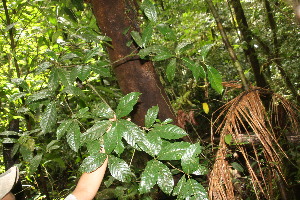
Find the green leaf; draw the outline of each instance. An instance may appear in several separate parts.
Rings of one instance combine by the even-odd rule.
[[[74,86],[67,86],[69,87],[65,87],[62,91],[62,92],[66,92],[65,93],[77,96],[84,96],[84,94],[82,90],[81,89]]]
[[[56,102],[50,102],[46,108],[44,113],[43,114],[41,118],[40,125],[43,133],[47,133],[51,131],[56,123],[57,117],[56,106]]]
[[[91,66],[92,71],[93,71],[98,74],[102,76],[103,77],[111,77],[110,69],[107,67],[111,65],[108,62],[104,61],[99,61],[97,62]]]
[[[212,88],[218,92],[220,94],[221,94],[223,90],[222,79],[221,75],[220,75],[219,71],[212,67],[208,66],[207,67],[208,79],[211,84]]]
[[[187,58],[183,58],[182,60],[183,60],[185,65],[191,70],[195,79],[198,80],[200,78],[205,78],[206,76],[205,72],[202,66],[198,65],[191,60]]]
[[[94,111],[93,112],[97,117],[109,119],[114,118],[115,113],[114,112],[111,108],[107,103],[98,103]]]
[[[186,183],[185,175],[183,175],[178,182],[173,191],[172,195],[174,196],[178,195],[182,193],[182,190]]]
[[[129,144],[133,147],[137,149],[138,149],[137,143],[141,141],[143,136],[144,136],[144,131],[141,129],[135,124],[130,121],[125,120],[121,119],[122,120],[118,120],[119,125],[124,127],[122,131],[123,131],[122,134],[123,137],[126,141]]]
[[[87,149],[90,155],[99,153],[99,152],[101,148],[100,140],[93,140],[95,141],[91,141],[86,144]]]
[[[142,47],[145,47],[150,40],[151,40],[153,31],[153,25],[150,21],[150,24],[149,22],[143,31],[142,34]]]
[[[72,122],[72,120],[66,120],[62,122],[57,129],[56,134],[58,140],[68,131],[70,126]]]
[[[167,78],[169,82],[172,82],[175,76],[176,64],[176,58],[173,58],[167,66],[166,72]]]
[[[157,160],[158,170],[158,178],[157,183],[158,185],[164,193],[169,194],[171,194],[172,191],[174,186],[174,180],[172,174],[167,166],[162,163],[158,161]]]
[[[168,59],[174,56],[173,55],[173,54],[168,51],[163,51],[159,52],[156,56],[153,57],[153,61],[160,61]]]
[[[59,79],[65,87],[68,87],[73,86],[74,80],[73,83],[70,79],[70,73],[63,69],[58,69]]]
[[[200,183],[193,179],[188,179],[185,186],[187,188],[189,188],[189,196],[193,196],[194,198],[195,199],[208,200],[208,196],[206,191],[205,190],[205,189]]]
[[[55,91],[59,85],[59,73],[57,69],[55,68],[51,70],[48,82],[48,87],[50,91]]]
[[[130,33],[133,39],[139,47],[143,47],[143,42],[141,37],[139,33],[140,32],[135,31],[131,31],[131,33]]]
[[[155,54],[158,55],[165,55],[169,56],[172,55],[169,50],[169,49],[163,46],[157,45],[153,45],[151,46],[150,46],[146,48],[140,50],[138,54],[143,60],[146,56],[147,56]]]
[[[141,149],[153,157],[159,153],[162,147],[162,141],[160,137],[147,134],[147,135],[143,137],[139,144],[138,144]]]
[[[159,111],[159,107],[157,106],[152,106],[150,109],[149,108],[145,117],[145,124],[146,128],[150,128],[154,123],[157,117]]]
[[[93,57],[94,56],[98,54],[100,49],[100,47],[96,47],[91,50],[89,50],[83,59],[84,64],[85,63],[89,63]]]
[[[120,154],[123,152],[124,148],[122,141],[122,135],[125,128],[122,124],[117,121],[118,122],[113,122],[112,125],[111,129],[104,135],[104,145],[106,153],[110,154],[113,150],[114,151],[118,154]]]
[[[238,163],[236,162],[232,162],[231,165],[233,168],[240,172],[244,172],[244,168]]]
[[[155,160],[151,160],[147,162],[147,165],[144,171],[142,172],[141,177],[141,181],[139,187],[139,192],[142,194],[149,192],[150,192],[150,190],[156,183],[157,182],[159,173],[158,172],[158,162]]]
[[[53,140],[48,144],[47,144],[46,148],[46,152],[49,153],[53,150],[58,149],[60,146],[56,144],[58,141],[59,140]]]
[[[189,146],[186,150],[181,159],[181,163],[183,171],[189,174],[191,174],[199,169],[199,158],[198,156],[201,152],[201,146],[197,143]]]
[[[158,155],[157,155],[159,160],[180,160],[185,153],[187,148],[191,145],[190,144],[186,142],[176,142],[172,143],[168,142],[164,142],[162,146],[162,148]]]
[[[72,118],[89,118],[90,116],[89,108],[87,107],[80,109],[77,113],[73,114]]]
[[[109,156],[109,160],[108,167],[110,172],[113,177],[118,180],[124,182],[130,182],[131,178],[133,175],[133,174],[130,169],[129,165],[123,160],[112,155]]]
[[[81,135],[81,141],[83,142],[87,142],[97,140],[106,132],[111,125],[112,122],[108,120],[103,120],[105,121],[100,121],[95,123],[92,127],[87,130],[82,134]]]
[[[45,89],[40,91],[39,91],[31,95],[27,98],[27,103],[30,103],[36,101],[45,99],[52,96],[53,93],[47,89]]]
[[[230,134],[226,134],[224,138],[226,144],[230,145],[232,141],[232,135]]]
[[[77,71],[77,77],[82,81],[84,81],[89,76],[91,71],[91,67],[88,65],[83,66],[79,65],[81,66],[76,66],[75,68]]]
[[[142,4],[142,7],[145,14],[150,21],[155,22],[157,21],[157,14],[155,6],[154,6],[150,0],[144,0]]]
[[[138,99],[141,94],[142,93],[136,92],[132,92],[128,94],[120,99],[119,104],[118,104],[116,112],[117,118],[121,118],[127,115],[133,110],[133,106],[137,103]]]
[[[175,34],[174,32],[168,25],[164,24],[159,24],[158,26],[157,24],[157,28],[165,37],[165,38],[173,41],[177,41],[175,40],[177,39]]]
[[[187,50],[193,47],[193,44],[192,44],[188,42],[181,42],[183,43],[179,43],[175,49],[175,53],[178,54],[182,53]]]
[[[96,170],[98,168],[103,164],[107,157],[108,156],[104,153],[95,153],[97,154],[93,154],[84,159],[80,167],[80,171],[89,173]]]
[[[165,125],[157,126],[152,129],[148,134],[151,135],[160,137],[166,139],[178,139],[182,137],[187,135],[187,133],[182,129],[177,126],[171,124],[167,124]]]
[[[192,173],[192,174],[200,176],[198,175],[204,175],[208,173],[208,168],[202,165],[199,165],[197,170]]]
[[[39,65],[38,66],[36,70],[36,73],[40,73],[43,72],[49,68],[51,67],[49,66],[53,65],[49,62],[44,62]]]
[[[29,174],[31,174],[35,172],[40,164],[41,160],[42,160],[43,154],[42,153],[38,154],[34,157],[33,158],[30,162],[29,168],[30,166]]]
[[[80,138],[81,132],[80,134],[80,129],[79,125],[75,122],[73,122],[70,126],[68,132],[66,136],[67,138],[67,142],[72,150],[76,152],[77,152],[81,144],[80,143]]]

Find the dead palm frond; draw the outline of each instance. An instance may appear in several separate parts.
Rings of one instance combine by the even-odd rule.
[[[278,137],[275,133],[271,122],[271,118],[268,114],[261,100],[261,95],[272,95],[273,102],[272,111],[276,112],[276,106],[281,105],[286,113],[291,124],[296,128],[297,126],[297,116],[296,109],[286,100],[277,94],[273,94],[266,90],[255,88],[250,89],[252,90],[245,91],[222,107],[219,114],[212,127],[221,120],[221,123],[213,134],[220,134],[219,148],[216,154],[217,156],[210,176],[209,185],[209,193],[210,199],[236,199],[230,171],[231,167],[226,158],[229,151],[229,148],[224,139],[226,135],[230,134],[237,150],[241,153],[245,161],[245,165],[250,176],[253,188],[257,198],[263,197],[267,199],[272,199],[272,190],[275,187],[271,184],[276,178],[285,181],[285,177],[282,168],[282,158],[287,156],[278,141]],[[260,151],[253,140],[249,141],[250,151],[249,148],[239,142],[239,137],[241,134],[255,136],[259,142],[262,149],[262,155],[258,155]],[[257,163],[255,168],[250,164],[254,161]],[[265,163],[261,162],[262,157]]]

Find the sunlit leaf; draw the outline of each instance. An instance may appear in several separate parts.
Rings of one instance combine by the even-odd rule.
[[[172,143],[168,142],[164,142],[162,146],[162,148],[158,155],[157,155],[159,160],[180,160],[186,151],[186,150],[190,145],[189,143],[185,142],[176,142]]]
[[[47,133],[51,131],[56,123],[57,118],[56,103],[57,102],[50,102],[46,108],[44,113],[43,114],[41,118],[40,125],[43,132],[43,133]]]
[[[142,93],[136,92],[132,92],[121,98],[117,107],[116,114],[118,118],[119,118],[123,117],[127,115],[133,110],[133,106],[137,103],[138,99],[141,94]]]
[[[66,120],[62,122],[57,129],[56,134],[58,140],[67,132],[72,122],[72,120]]]
[[[84,63],[89,63],[93,57],[99,53],[100,47],[97,47],[93,48],[94,49],[88,51],[84,57],[83,60]]]
[[[171,194],[172,191],[174,186],[174,180],[172,174],[167,166],[162,163],[158,161],[156,161],[158,166],[158,178],[157,183],[160,188],[163,192],[167,194]]]
[[[223,90],[222,79],[221,75],[220,75],[219,71],[212,67],[208,66],[207,65],[207,69],[208,79],[213,89],[217,91],[220,95],[221,94]]]
[[[124,128],[122,134],[123,138],[125,139],[128,144],[137,149],[138,149],[137,143],[141,141],[144,135],[144,131],[137,126],[137,125],[130,121],[124,120],[120,119],[122,120],[118,120],[119,125],[123,126]]]
[[[30,162],[29,168],[30,170],[29,169],[29,174],[31,174],[35,172],[40,164],[41,160],[42,160],[43,154],[41,153],[39,154],[38,154],[34,157],[33,158]]]
[[[87,173],[94,171],[102,165],[107,157],[107,155],[103,153],[95,153],[97,154],[93,154],[84,159],[80,167],[80,171],[83,172],[89,172]]]
[[[145,117],[145,126],[148,128],[150,128],[154,123],[156,119],[158,114],[159,108],[158,106],[154,106],[150,108],[150,110],[149,108]]]
[[[230,145],[232,141],[232,134],[226,134],[224,137],[224,139],[226,143],[226,144]]]
[[[98,117],[109,119],[113,118],[115,113],[114,112],[111,108],[107,103],[100,103],[96,105],[96,107],[93,112]]]
[[[144,0],[142,4],[142,7],[145,14],[150,21],[156,22],[157,20],[157,14],[155,6],[154,6],[150,0]]]
[[[88,76],[89,76],[91,71],[91,67],[88,65],[84,65],[86,66],[79,65],[81,66],[77,66],[75,67],[77,71],[77,77],[82,81],[86,80]]]
[[[80,134],[80,129],[79,125],[75,122],[73,122],[70,126],[68,132],[66,136],[67,138],[67,142],[72,150],[76,152],[77,152],[81,144],[80,143],[80,138],[81,132]]]
[[[157,126],[155,127],[148,133],[149,135],[158,136],[162,138],[169,139],[178,139],[182,137],[187,135],[187,133],[182,129],[177,126],[170,124],[165,124],[167,125]]]
[[[152,135],[146,134],[139,143],[140,148],[144,151],[150,155],[154,157],[156,155],[160,152],[162,145],[162,141],[160,137]]]
[[[92,127],[87,130],[82,134],[81,133],[81,138],[82,142],[87,142],[99,139],[108,129],[111,125],[112,122],[108,120],[103,120],[105,121],[99,121],[95,123]]]
[[[180,179],[177,184],[174,188],[172,195],[175,196],[180,195],[178,194],[182,193],[182,190],[184,186],[186,183],[185,175],[183,175]]]
[[[158,165],[156,160],[151,160],[147,162],[147,165],[144,171],[142,172],[141,177],[141,181],[139,187],[139,192],[142,194],[149,192],[151,188],[155,185],[158,179]]]
[[[123,160],[112,155],[109,156],[109,160],[108,167],[110,172],[113,177],[118,180],[124,182],[130,182],[131,178],[133,175],[133,174],[130,169],[129,165]]]

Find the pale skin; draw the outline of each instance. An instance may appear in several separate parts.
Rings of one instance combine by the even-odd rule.
[[[90,173],[83,173],[79,180],[79,181],[75,189],[72,193],[77,199],[78,200],[92,200],[95,196],[100,186],[102,181],[107,167],[108,161],[108,159],[106,159],[101,167]]]

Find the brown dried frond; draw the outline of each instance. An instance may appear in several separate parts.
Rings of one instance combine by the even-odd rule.
[[[220,120],[222,115],[224,117],[214,134],[220,134],[219,150],[217,152],[217,158],[210,175],[209,186],[209,194],[211,199],[235,199],[234,194],[234,190],[232,186],[230,174],[228,170],[230,166],[225,157],[228,148],[223,138],[228,134],[231,134],[234,142],[238,144],[240,134],[253,135],[257,137],[262,147],[263,151],[264,160],[266,160],[266,166],[262,167],[261,159],[258,155],[258,150],[253,141],[250,141],[254,155],[252,157],[257,163],[257,167],[255,170],[251,165],[249,155],[245,147],[241,144],[236,146],[243,156],[245,160],[245,164],[250,175],[253,187],[258,200],[262,196],[267,199],[272,199],[272,187],[268,183],[268,179],[265,174],[264,170],[268,167],[271,177],[276,177],[285,181],[285,180],[282,170],[282,165],[281,161],[282,157],[286,155],[278,142],[272,127],[272,125],[264,106],[260,98],[260,95],[271,94],[269,91],[256,88],[250,90],[242,93],[222,107],[220,113],[212,126]],[[297,121],[296,113],[291,111],[292,107],[289,103],[278,95],[274,94],[274,98],[279,99],[288,114],[290,112],[289,119],[296,127]]]

